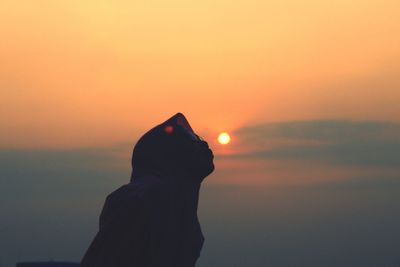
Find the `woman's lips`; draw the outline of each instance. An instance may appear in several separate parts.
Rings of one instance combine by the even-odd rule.
[[[209,153],[213,160],[214,156],[214,155],[211,149],[208,149]]]

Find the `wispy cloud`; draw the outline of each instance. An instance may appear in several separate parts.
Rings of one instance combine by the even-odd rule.
[[[381,167],[400,168],[400,123],[377,121],[320,120],[314,121],[301,121],[261,124],[242,128],[237,130],[235,134],[242,146],[249,146],[249,151],[236,154],[224,155],[224,157],[229,157],[255,159],[303,160],[321,162],[336,165],[344,165],[368,167]]]

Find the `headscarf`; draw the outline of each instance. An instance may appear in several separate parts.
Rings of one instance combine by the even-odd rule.
[[[147,174],[158,174],[169,179],[179,180],[183,179],[200,182],[214,170],[213,158],[213,154],[206,141],[202,140],[193,130],[186,118],[182,113],[178,113],[173,116],[162,123],[154,127],[147,132],[139,139],[134,148],[132,156],[132,171],[131,180],[138,179]]]

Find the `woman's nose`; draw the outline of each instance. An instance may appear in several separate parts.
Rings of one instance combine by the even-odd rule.
[[[207,142],[203,140],[200,141],[201,146],[206,147],[204,148],[209,148],[209,146]]]

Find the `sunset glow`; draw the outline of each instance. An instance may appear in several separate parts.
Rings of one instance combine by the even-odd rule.
[[[272,1],[254,0],[239,1],[217,0],[188,1],[180,0],[161,1],[47,0],[0,0],[0,178],[1,228],[0,254],[1,266],[14,266],[21,260],[57,258],[80,260],[98,226],[98,215],[106,195],[131,180],[132,150],[143,134],[178,112],[184,114],[196,136],[190,135],[195,141],[204,140],[213,153],[214,172],[202,182],[199,215],[205,230],[205,249],[198,266],[308,266],[399,266],[400,182],[400,0]],[[178,136],[181,129],[169,125],[164,128],[166,141]],[[204,163],[198,149],[194,151],[200,165]],[[152,154],[145,157],[151,162],[159,157]]]
[[[332,6],[323,1],[312,0],[305,3],[297,1],[202,1],[198,2],[168,1],[133,2],[129,1],[44,1],[0,1],[0,33],[4,42],[0,42],[1,133],[0,146],[21,148],[32,147],[60,148],[104,146],[128,141],[157,122],[179,111],[195,122],[196,130],[210,133],[218,127],[237,128],[252,122],[332,118],[392,120],[400,117],[398,101],[400,97],[398,69],[400,40],[398,13],[400,1],[339,1]]]

